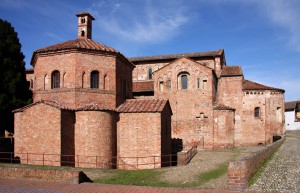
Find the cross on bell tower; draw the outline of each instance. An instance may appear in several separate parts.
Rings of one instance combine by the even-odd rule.
[[[83,12],[76,15],[78,18],[78,39],[92,39],[92,21],[95,20],[93,16],[89,13],[87,12]]]

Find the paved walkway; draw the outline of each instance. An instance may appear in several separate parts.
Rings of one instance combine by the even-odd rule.
[[[133,193],[137,192],[148,193],[204,193],[233,193],[233,192],[221,190],[213,190],[196,189],[181,188],[183,189],[175,188],[166,188],[150,187],[136,186],[114,185],[106,185],[87,183],[79,184],[65,184],[44,182],[25,180],[16,180],[0,178],[0,193],[95,193],[99,192],[104,193]],[[252,193],[256,193],[254,190]]]
[[[296,193],[300,192],[300,132],[292,134],[288,134],[285,142],[279,149],[275,154],[272,160],[268,164],[267,168],[265,170],[255,183],[251,188],[252,190],[263,191],[268,191],[287,192]]]

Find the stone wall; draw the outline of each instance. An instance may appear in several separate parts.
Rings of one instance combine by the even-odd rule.
[[[34,169],[30,168],[12,167],[0,167],[0,176],[5,178],[20,179],[29,179],[33,180],[46,181],[63,183],[74,184],[78,184],[85,181],[85,174],[82,173],[84,172],[78,171],[68,171],[64,170],[46,169]]]
[[[230,162],[228,167],[227,188],[228,190],[239,191],[244,191],[248,186],[248,182],[258,170],[265,162],[283,143],[285,139],[281,139],[281,140],[269,145],[265,148],[249,155],[240,158],[234,161]]]

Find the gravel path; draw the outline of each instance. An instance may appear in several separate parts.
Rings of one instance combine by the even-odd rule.
[[[269,163],[265,170],[255,183],[252,185],[251,190],[264,191],[293,192],[294,193],[300,192],[300,131],[298,132],[291,132],[287,134],[287,137],[285,142],[279,149],[275,154],[273,158]]]

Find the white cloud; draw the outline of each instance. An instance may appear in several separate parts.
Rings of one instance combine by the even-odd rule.
[[[173,5],[169,6],[159,3],[155,4],[150,1],[142,2],[144,1],[136,1],[129,4],[124,4],[116,2],[108,4],[102,1],[93,4],[91,11],[95,17],[100,18],[94,24],[99,26],[104,30],[112,34],[117,38],[135,43],[155,43],[165,41],[170,39],[180,32],[180,28],[190,20],[183,5]]]
[[[262,6],[262,11],[267,14],[267,16],[271,21],[274,25],[281,27],[283,29],[288,32],[288,36],[285,35],[283,40],[282,34],[277,34],[282,41],[287,41],[288,45],[293,49],[300,51],[300,21],[299,23],[300,17],[300,1],[296,0],[288,0],[290,1],[282,0],[269,0],[265,1],[259,1],[258,5]]]

